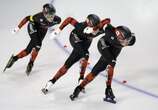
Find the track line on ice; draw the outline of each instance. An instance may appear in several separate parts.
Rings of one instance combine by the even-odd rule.
[[[124,84],[120,81],[114,78],[113,81],[116,83],[126,87],[130,89],[134,90],[138,92],[149,96],[154,98],[158,99],[158,95],[156,94],[154,94],[145,90],[138,88],[128,84]],[[67,54],[70,54],[71,53],[68,49],[64,48],[64,44],[63,46],[62,43],[56,38],[54,38],[54,42]],[[89,68],[91,71],[92,67],[93,66],[88,66],[88,70]],[[101,73],[100,75],[104,77],[105,77],[107,76]]]

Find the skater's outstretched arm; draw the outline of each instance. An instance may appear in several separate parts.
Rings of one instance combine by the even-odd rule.
[[[12,30],[12,34],[14,34],[18,32],[28,21],[32,21],[33,23],[33,17],[31,16],[27,16],[21,20],[17,27]]]
[[[23,27],[28,21],[32,21],[33,23],[33,17],[31,16],[26,16],[26,17],[22,19],[18,26],[19,28],[19,29]]]
[[[105,26],[109,24],[110,24],[111,21],[110,18],[104,18],[106,19],[102,20],[98,27],[100,28],[98,29],[101,29]],[[94,28],[94,29],[95,30],[97,27]]]
[[[68,24],[70,24],[74,26],[79,22],[75,19],[71,17],[69,17],[65,19],[59,27],[61,31],[64,27],[65,28]]]
[[[78,21],[71,17],[69,17],[65,19],[59,27],[54,30],[51,34],[50,39],[51,39],[55,38],[53,37],[56,36],[69,24],[73,25],[75,27],[78,22]]]

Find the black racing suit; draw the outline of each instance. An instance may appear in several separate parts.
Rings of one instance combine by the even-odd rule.
[[[28,19],[29,19],[28,27],[27,27],[29,35],[30,35],[31,40],[28,45],[26,49],[25,49],[27,53],[30,53],[34,47],[37,50],[35,51],[39,51],[39,50],[42,44],[42,40],[43,40],[47,32],[48,28],[55,25],[60,23],[61,22],[61,18],[57,16],[55,16],[53,22],[48,22],[46,18],[44,16],[42,12],[36,14],[33,16],[29,16],[25,18]]]
[[[27,47],[16,55],[12,57],[12,59],[8,67],[11,67],[16,60],[17,62],[17,60],[26,56],[31,53],[31,57],[27,67],[27,73],[31,73],[29,72],[31,71],[35,60],[42,45],[42,42],[47,32],[48,28],[55,25],[60,23],[61,22],[61,18],[55,15],[54,14],[54,18],[52,22],[50,22],[47,20],[42,12],[41,12],[39,13],[38,13],[33,16],[27,16],[19,23],[18,27],[19,29],[29,21],[27,29],[28,29],[28,32],[31,39]]]
[[[117,39],[117,37],[114,30],[114,26],[113,28],[110,24],[105,28],[105,35],[103,37],[99,39],[98,44],[98,49],[101,55],[100,59],[98,61],[94,67],[93,68],[91,74],[92,72],[95,76],[97,75],[102,71],[106,69],[107,65],[112,65],[110,66],[114,67],[116,63],[116,59],[117,57],[120,53],[123,46],[120,43]]]
[[[31,53],[31,57],[30,61],[33,63],[35,60],[42,45],[42,42],[47,32],[48,28],[55,25],[60,23],[61,22],[61,18],[55,15],[54,18],[55,19],[51,22],[47,21],[47,20],[41,11],[40,13],[38,13],[33,16],[28,16],[23,19],[19,24],[18,27],[20,28],[24,25],[29,21],[27,29],[28,29],[28,32],[31,39],[27,47],[15,56],[14,55],[14,59],[15,61],[26,56]]]
[[[67,68],[70,68],[71,66],[82,58],[85,58],[87,61],[89,57],[89,52],[88,50],[92,42],[92,39],[98,35],[99,33],[96,35],[91,34],[87,34],[83,33],[84,30],[87,26],[86,22],[80,22],[82,23],[77,23],[74,25],[75,29],[73,30],[72,31],[70,35],[70,38],[69,39],[71,44],[73,48],[73,51],[72,52],[66,61],[65,64]]]

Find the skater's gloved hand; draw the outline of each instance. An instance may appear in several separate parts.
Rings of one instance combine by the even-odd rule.
[[[17,27],[13,29],[11,33],[14,34],[16,34],[20,29],[21,28]]]
[[[53,30],[51,34],[50,32],[50,39],[52,39],[58,35],[60,34],[61,30],[60,28],[56,28],[54,31]]]
[[[91,27],[87,27],[84,29],[84,33],[89,34],[94,32],[93,28]]]

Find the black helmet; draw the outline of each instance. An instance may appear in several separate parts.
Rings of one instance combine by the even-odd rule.
[[[88,25],[92,27],[96,26],[100,23],[100,19],[97,15],[93,14],[89,14],[87,17],[87,21]]]
[[[129,28],[125,26],[120,26],[116,27],[118,31],[119,31],[123,34],[124,38],[125,39],[131,37],[131,33],[132,34]]]
[[[43,6],[43,13],[46,14],[54,15],[56,12],[56,10],[52,4],[48,4],[48,3],[44,5]]]
[[[48,4],[43,5],[43,13],[46,14],[53,15],[57,12],[56,11],[55,7],[51,4],[50,4],[46,3]]]
[[[131,38],[130,37],[128,45],[131,46],[135,44],[136,40],[136,38],[134,34],[132,33],[133,34]]]
[[[128,42],[128,44],[129,46],[134,45],[135,41],[136,43],[136,38],[134,34],[135,33],[132,33],[130,29],[128,27],[124,26],[119,26],[115,28],[121,33],[121,34],[124,40],[125,38]]]
[[[56,10],[52,4],[48,4],[48,3],[44,5],[43,6],[43,13],[46,19],[50,22],[52,22],[54,19],[54,15],[55,17]]]

